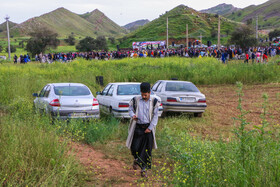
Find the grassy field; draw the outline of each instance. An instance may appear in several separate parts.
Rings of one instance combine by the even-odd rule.
[[[0,119],[0,145],[1,150],[0,183],[7,185],[38,186],[36,185],[83,186],[90,181],[97,184],[77,161],[70,153],[69,141],[83,142],[89,144],[106,153],[106,156],[130,164],[131,157],[124,144],[127,134],[127,121],[119,121],[110,117],[103,117],[99,120],[94,120],[89,122],[73,121],[66,123],[58,121],[51,125],[48,117],[34,114],[32,107],[32,93],[37,92],[47,83],[56,82],[78,82],[86,84],[94,94],[103,88],[95,83],[95,76],[104,76],[105,83],[121,81],[147,81],[153,83],[160,79],[176,78],[193,82],[206,91],[208,86],[224,88],[220,85],[233,85],[240,81],[247,85],[274,83],[276,90],[279,88],[280,76],[279,56],[265,64],[246,64],[238,62],[231,62],[225,65],[212,58],[194,59],[176,58],[154,59],[128,59],[108,61],[88,61],[80,59],[64,64],[59,63],[49,64],[30,63],[26,65],[4,63],[0,65],[0,110],[3,115]],[[230,129],[231,133],[230,139],[219,138],[214,140],[210,136],[203,136],[197,131],[199,126],[206,128],[216,116],[212,109],[206,112],[203,118],[194,118],[189,115],[176,115],[160,119],[157,134],[159,149],[154,152],[154,158],[153,178],[148,182],[141,179],[133,182],[137,184],[147,183],[151,184],[184,186],[276,186],[280,183],[279,150],[279,122],[268,120],[275,114],[269,112],[270,105],[279,103],[279,95],[273,96],[278,102],[268,102],[271,96],[263,95],[263,99],[257,100],[262,112],[256,117],[259,122],[257,126],[248,127],[250,122],[246,117],[247,113],[243,106],[243,85],[238,83],[235,89],[238,95],[236,99],[238,109],[233,116],[225,116],[225,118],[235,117],[235,127]],[[115,185],[116,181],[106,181],[105,185]],[[211,94],[218,94],[218,89]]]

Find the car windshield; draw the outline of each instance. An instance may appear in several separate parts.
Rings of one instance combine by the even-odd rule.
[[[140,88],[140,84],[127,84],[125,85],[119,85],[117,91],[117,95],[141,95]],[[151,92],[151,95],[153,95],[153,92]]]
[[[192,83],[180,82],[167,82],[166,85],[166,91],[184,92],[199,92],[199,91],[196,86]]]
[[[89,89],[85,86],[55,86],[54,89],[56,95],[67,96],[83,96],[90,95],[90,93]]]

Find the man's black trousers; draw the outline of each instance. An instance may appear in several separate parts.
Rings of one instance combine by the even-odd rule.
[[[137,124],[135,129],[132,143],[131,148],[132,155],[134,156],[134,159],[136,159],[137,163],[141,168],[142,169],[151,169],[152,152],[153,140],[153,136],[152,132],[148,133],[145,133],[146,128],[145,125],[141,125]]]

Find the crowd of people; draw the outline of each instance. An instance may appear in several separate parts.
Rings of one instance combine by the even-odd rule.
[[[155,50],[147,49],[149,50],[144,49],[138,50],[139,49],[132,50],[126,49],[128,50],[110,51],[109,52],[105,51],[78,52],[58,53],[40,54],[35,56],[35,61],[46,63],[51,63],[55,61],[65,62],[69,62],[77,58],[82,58],[88,60],[94,60],[92,59],[101,60],[117,59],[128,58],[146,58],[144,57],[161,58],[175,56],[192,58],[213,57],[219,59],[225,64],[228,60],[236,59],[237,60],[244,60],[245,63],[248,63],[250,59],[253,62],[267,62],[269,56],[280,55],[280,47],[262,47],[250,48],[243,50],[239,48],[229,47],[230,48],[225,47],[219,50],[216,48],[184,48],[174,49],[176,48],[168,49],[153,49]],[[20,57],[14,56],[14,63],[26,63],[30,61],[30,57],[27,53],[26,55],[20,55]]]
[[[21,55],[18,57],[15,53],[13,60],[14,58],[14,63],[23,63],[23,64],[31,61],[31,59],[29,55],[28,54],[22,55]]]

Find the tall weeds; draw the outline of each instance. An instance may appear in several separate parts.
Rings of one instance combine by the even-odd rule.
[[[261,124],[252,130],[247,127],[249,123],[246,118],[247,111],[242,108],[242,83],[238,82],[237,87],[239,116],[234,119],[238,122],[234,131],[236,135],[235,138],[228,142],[221,141],[211,141],[203,140],[197,137],[192,137],[186,132],[177,133],[174,131],[166,130],[165,136],[169,137],[172,147],[170,156],[175,160],[174,171],[168,173],[173,177],[172,183],[179,186],[278,186],[280,179],[280,169],[279,160],[280,156],[279,128],[273,134],[266,128],[270,125],[266,119],[268,112],[267,104],[268,96],[264,94],[264,101],[262,106],[263,112],[260,117]]]

